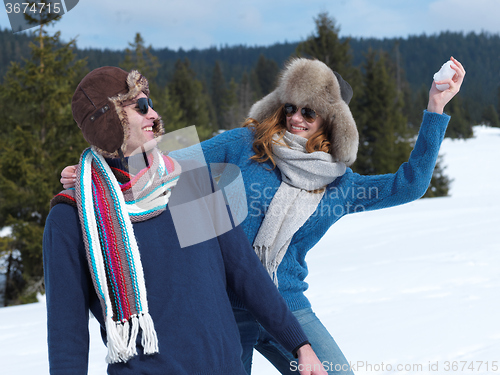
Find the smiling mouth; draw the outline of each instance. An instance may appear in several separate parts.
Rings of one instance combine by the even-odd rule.
[[[148,127],[144,127],[143,130],[146,131],[151,131],[152,132],[153,131],[153,127],[151,126],[146,126]]]
[[[309,130],[306,128],[297,126],[291,125],[291,128],[294,130],[305,131]]]

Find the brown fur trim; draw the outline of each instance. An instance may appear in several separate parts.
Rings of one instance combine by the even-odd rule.
[[[132,70],[127,77],[127,85],[129,89],[127,93],[120,93],[113,97],[109,98],[113,103],[121,106],[125,102],[133,99],[137,96],[142,92],[147,96],[149,95],[149,85],[147,79],[141,74],[136,70]]]
[[[127,115],[123,105],[124,103],[133,99],[138,96],[141,92],[148,96],[149,96],[149,84],[146,78],[136,70],[132,70],[127,77],[127,84],[130,90],[126,93],[120,93],[113,97],[108,98],[113,104],[119,119],[123,127],[124,138],[121,147],[122,152],[125,152],[130,135],[129,130],[129,123]],[[155,137],[161,136],[164,132],[163,122],[160,116],[154,121],[153,132]],[[119,155],[118,150],[112,153],[107,152],[98,148],[97,151],[106,157],[118,157]]]

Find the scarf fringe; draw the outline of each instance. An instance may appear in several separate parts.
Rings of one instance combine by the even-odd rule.
[[[127,350],[127,355],[130,357],[137,355],[136,342],[137,337],[139,330],[139,328],[138,317],[134,315],[131,319],[131,324],[130,337]]]
[[[269,254],[269,248],[263,244],[262,246],[254,246],[254,250],[261,261],[264,267],[268,273],[276,287],[278,288],[279,284],[277,274],[277,270],[279,266],[280,262],[276,259],[270,259]]]
[[[107,316],[105,324],[106,328],[108,353],[106,359],[106,363],[116,363],[123,362],[127,360],[125,353],[126,353],[126,344],[123,337],[122,328],[121,323],[114,322],[111,317]]]
[[[126,362],[131,358],[137,354],[136,343],[137,337],[140,329],[142,333],[142,338],[141,342],[144,354],[154,354],[159,352],[157,335],[156,334],[153,321],[149,313],[133,316],[129,321],[121,322],[114,322],[111,317],[106,317],[106,325],[108,353],[106,359],[106,363],[115,363]]]
[[[155,330],[153,321],[149,313],[139,315],[139,323],[142,330],[142,339],[141,343],[144,349],[144,354],[153,354],[159,352],[157,335]]]

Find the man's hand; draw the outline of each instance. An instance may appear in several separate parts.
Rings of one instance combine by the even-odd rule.
[[[302,375],[327,375],[326,371],[317,357],[309,343],[299,348],[297,352],[298,360],[299,366],[298,364],[299,374]]]
[[[69,166],[65,167],[61,173],[61,177],[60,181],[63,186],[64,189],[74,188],[75,187],[76,179],[76,165],[71,165],[73,166]]]

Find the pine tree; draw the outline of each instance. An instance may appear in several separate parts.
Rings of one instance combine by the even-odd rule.
[[[240,126],[243,122],[245,118],[246,113],[241,110],[241,107],[238,101],[238,95],[239,87],[235,80],[231,79],[229,86],[226,93],[226,99],[224,109],[224,123],[225,125],[224,129],[229,129],[234,128]]]
[[[453,180],[447,177],[444,172],[446,168],[442,166],[443,162],[443,157],[439,154],[438,158],[429,187],[423,197],[426,198],[439,197],[444,196],[448,196],[449,187]]]
[[[226,101],[227,91],[224,77],[219,61],[216,61],[214,67],[212,75],[211,88],[211,94],[212,104],[214,108],[214,114],[215,122],[218,126],[218,128],[226,128],[225,119],[224,115],[226,108]]]
[[[245,72],[242,77],[241,81],[238,87],[237,98],[239,105],[239,113],[241,113],[241,117],[242,121],[246,118],[252,105],[254,102],[253,97],[254,99],[254,93],[251,87],[250,80],[247,73]],[[232,127],[236,127],[235,123]]]
[[[260,86],[259,79],[254,68],[250,72],[249,77],[250,91],[253,93],[252,102],[254,102],[261,99],[264,95],[261,93],[263,92]]]
[[[488,105],[483,111],[483,122],[487,125],[495,127],[500,127],[500,122],[498,114],[493,104]]]
[[[458,94],[446,105],[446,113],[450,115],[451,117],[445,136],[451,138],[461,138],[463,139],[472,137],[473,134],[470,115],[467,109],[464,105],[460,94]]]
[[[125,48],[125,58],[120,65],[125,71],[137,70],[148,79],[150,87],[150,96],[154,98],[158,97],[160,94],[160,90],[156,84],[155,81],[160,65],[158,58],[151,53],[152,46],[146,47],[145,42],[140,33],[136,33],[133,43],[129,43],[129,48]]]
[[[69,160],[77,161],[80,153],[86,144],[79,129],[73,120],[71,110],[71,99],[79,78],[83,73],[84,60],[75,60],[74,52],[75,40],[65,43],[61,42],[59,31],[53,36],[48,36],[42,24],[36,44],[31,43],[31,58],[24,60],[24,64],[12,63],[4,79],[4,83],[0,88],[0,99],[3,104],[2,109],[0,148],[0,227],[11,226],[9,246],[3,248],[4,255],[10,260],[11,292],[8,303],[29,302],[41,288],[43,281],[42,252],[42,239],[43,229],[49,210],[50,199],[61,189],[59,181],[59,173]],[[22,274],[22,280],[11,276]],[[8,111],[5,104],[9,105]]]
[[[395,172],[401,163],[407,160],[411,148],[408,139],[408,135],[406,127],[406,119],[402,113],[403,104],[402,95],[398,97],[395,78],[389,74],[387,55],[382,52],[378,54],[372,51],[367,54],[365,66],[364,85],[357,104],[362,110],[356,119],[360,137],[360,145],[357,160],[353,168],[361,174],[377,174]]]
[[[195,73],[190,67],[189,59],[177,60],[173,77],[168,87],[171,98],[178,102],[184,116],[183,121],[189,125],[195,125],[201,141],[210,138],[215,130],[210,122],[208,100],[207,96],[204,90],[203,84],[197,79]]]
[[[497,89],[497,102],[496,109],[498,114],[500,115],[500,84]]]
[[[155,101],[155,110],[162,118],[164,124],[165,134],[175,130],[183,128],[189,125],[186,121],[184,114],[176,97],[170,94],[170,91],[168,85],[164,87],[162,94],[159,96],[159,100]]]
[[[427,107],[429,95],[429,86],[423,83],[419,90],[415,90],[415,92],[405,92],[405,113],[408,119],[408,125],[412,132],[417,133],[422,120],[422,115],[425,108]]]
[[[125,48],[125,59],[120,65],[124,70],[129,71],[133,69],[139,70],[149,80],[154,80],[157,74],[160,64],[157,57],[151,53],[152,46],[146,47],[145,42],[140,33],[136,33],[133,43],[129,43],[129,48]]]
[[[317,59],[323,62],[333,70],[339,73],[349,83],[353,90],[353,97],[349,105],[354,118],[356,119],[363,114],[363,109],[356,105],[357,97],[361,94],[363,89],[362,82],[362,75],[360,70],[352,65],[352,61],[350,49],[350,38],[345,38],[342,42],[338,34],[340,30],[335,21],[327,12],[322,12],[314,20],[316,27],[316,32],[310,36],[304,41],[299,43],[296,49],[296,55]]]
[[[4,289],[0,291],[0,300],[2,300],[3,306],[7,306],[9,302],[15,299],[22,291],[18,288],[24,284],[21,270],[22,268],[21,259],[18,251],[12,251],[13,246],[11,237],[0,237],[0,254],[3,254],[4,261],[0,265],[0,273],[6,275]]]
[[[279,68],[276,62],[272,59],[268,59],[263,55],[261,54],[257,62],[254,70],[255,74],[257,90],[261,98],[273,91],[276,85],[276,79],[279,72]]]
[[[334,18],[330,17],[328,12],[322,12],[314,20],[316,27],[316,33],[310,36],[304,41],[298,44],[296,51],[297,55],[311,58],[315,58],[323,62],[333,70],[338,72],[345,78],[351,78],[352,70],[349,41],[350,43],[350,38],[347,38],[343,41],[340,40],[339,35],[340,28],[336,26]]]

